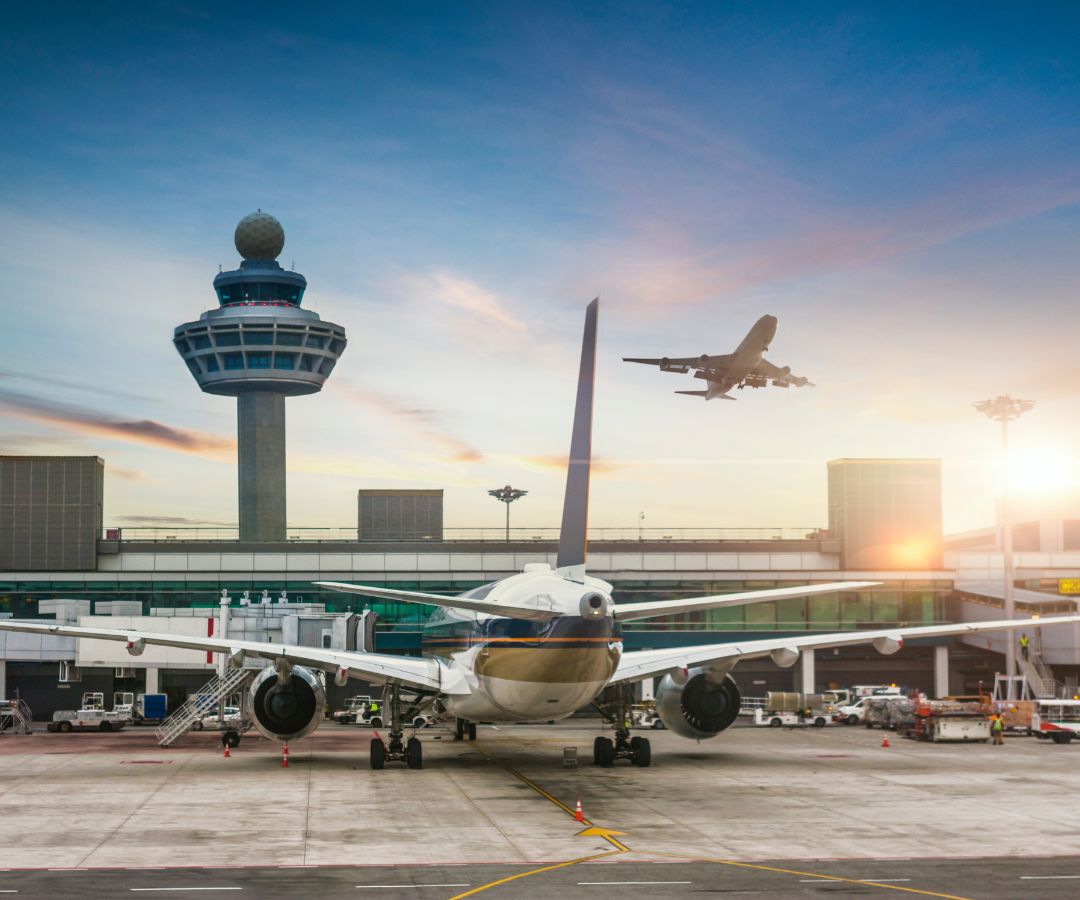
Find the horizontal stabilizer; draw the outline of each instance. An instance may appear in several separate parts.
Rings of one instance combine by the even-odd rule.
[[[707,395],[707,391],[686,391],[676,391],[673,393],[691,396],[695,396],[705,398]]]
[[[449,596],[337,582],[314,582],[318,586],[332,590],[375,598],[443,607],[530,621],[547,621],[556,618],[558,614],[548,609],[513,606],[503,603],[463,596]]]
[[[759,602],[807,596],[822,593],[858,590],[876,585],[880,582],[850,582],[823,583],[675,600],[618,603],[614,608],[614,617],[621,622],[679,614],[707,609],[714,609],[755,604]]]

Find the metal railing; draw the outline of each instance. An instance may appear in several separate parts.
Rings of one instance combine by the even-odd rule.
[[[654,542],[795,541],[818,540],[829,535],[818,527],[786,527],[630,528],[592,528],[587,535],[591,541]],[[421,535],[405,538],[360,538],[356,527],[292,527],[287,529],[287,540],[291,542],[368,542],[372,543],[419,542],[480,542],[507,543],[506,528],[447,528],[439,535]],[[125,542],[157,542],[238,541],[238,528],[231,526],[190,526],[180,527],[138,526],[134,527],[108,527],[101,537],[106,540],[121,540]],[[510,543],[557,542],[560,530],[555,527],[533,528],[518,527],[510,529]]]
[[[228,669],[224,676],[214,678],[191,696],[183,706],[168,718],[154,731],[161,747],[168,746],[193,726],[196,721],[214,712],[223,699],[240,690],[247,680],[255,674],[251,669]]]
[[[23,700],[17,698],[12,700],[0,700],[0,735],[10,729],[13,734],[32,734],[33,715],[31,709]]]

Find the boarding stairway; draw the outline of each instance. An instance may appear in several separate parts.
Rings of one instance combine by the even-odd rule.
[[[1054,699],[1069,696],[1065,685],[1054,679],[1052,671],[1038,654],[1030,653],[1026,660],[1021,653],[1017,655],[1016,662],[1020,675],[1013,676],[1015,700]],[[994,699],[1005,699],[1008,695],[1008,675],[997,674],[995,680]]]
[[[199,720],[214,713],[222,702],[242,689],[254,673],[251,669],[228,669],[224,675],[213,679],[188,698],[185,704],[161,724],[155,732],[160,747],[167,747],[190,729]]]
[[[33,715],[29,706],[19,698],[12,700],[0,700],[0,736],[9,730],[14,734],[32,734]]]

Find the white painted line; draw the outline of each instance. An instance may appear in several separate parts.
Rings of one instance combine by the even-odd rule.
[[[606,881],[602,882],[579,882],[578,886],[597,886],[620,885],[681,885],[692,884],[692,881]]]
[[[134,892],[175,892],[198,891],[239,891],[244,889],[239,886],[232,886],[198,887],[162,887],[140,888],[130,888],[129,891]]]
[[[1065,880],[1080,879],[1080,875],[1048,875],[1044,876],[1020,876],[1020,880]]]

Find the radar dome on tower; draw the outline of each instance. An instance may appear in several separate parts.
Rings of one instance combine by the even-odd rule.
[[[234,238],[236,249],[245,260],[257,259],[268,260],[275,260],[283,250],[285,239],[284,231],[279,221],[273,216],[260,210],[243,217],[236,227]]]

